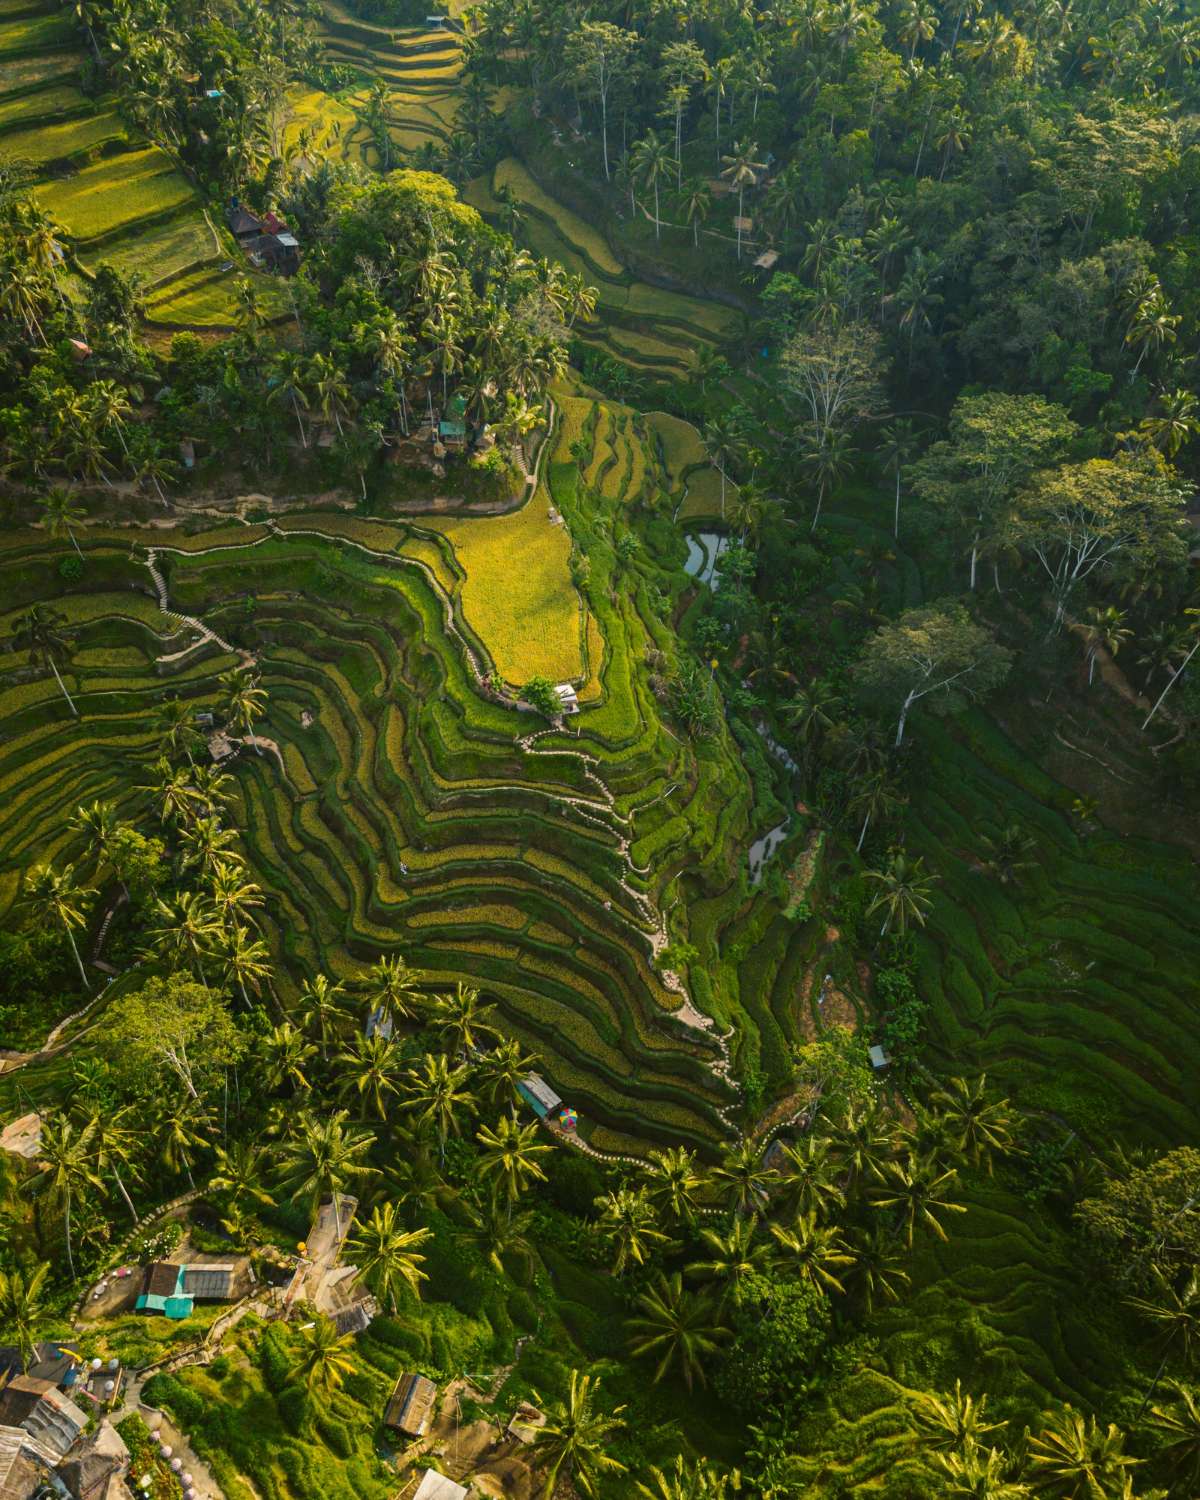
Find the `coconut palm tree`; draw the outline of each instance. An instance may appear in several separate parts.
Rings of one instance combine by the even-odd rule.
[[[115,805],[110,802],[97,800],[89,805],[78,807],[68,820],[71,829],[83,835],[87,842],[87,851],[92,864],[93,878],[100,878],[105,869],[111,867],[114,839],[120,826]]]
[[[731,154],[720,157],[724,165],[720,174],[738,193],[737,257],[740,261],[742,253],[742,224],[744,204],[744,194],[747,187],[757,186],[758,174],[766,169],[765,164],[756,160],[758,149],[757,144],[735,142]]]
[[[174,696],[160,704],[156,716],[156,726],[160,733],[159,750],[162,755],[171,757],[183,754],[192,768],[195,764],[194,753],[202,748],[205,742],[204,737],[196,726],[192,705]]]
[[[697,1167],[695,1154],[683,1147],[651,1152],[646,1169],[646,1178],[651,1200],[675,1227],[694,1224],[698,1207],[696,1199],[697,1191],[704,1185],[704,1177]]]
[[[1012,823],[1004,826],[996,837],[982,833],[977,837],[982,857],[979,869],[995,878],[1003,885],[1019,883],[1023,874],[1037,867],[1036,854],[1037,846],[1036,839],[1018,824]]]
[[[221,705],[221,710],[228,726],[246,738],[253,734],[255,722],[265,713],[267,702],[267,693],[259,684],[252,668],[239,667],[221,675],[219,679],[223,694]],[[262,752],[255,735],[255,747],[257,754]]]
[[[546,1181],[546,1174],[536,1158],[550,1151],[549,1145],[537,1143],[537,1124],[521,1125],[512,1115],[503,1115],[495,1127],[482,1126],[475,1136],[483,1149],[478,1161],[478,1172],[481,1180],[497,1179],[502,1188],[510,1211],[530,1181]]]
[[[72,1234],[72,1208],[92,1189],[101,1190],[102,1184],[96,1170],[95,1143],[95,1126],[90,1122],[80,1126],[64,1115],[53,1115],[43,1120],[39,1156],[43,1170],[31,1179],[33,1190],[48,1192],[62,1209],[66,1252],[71,1278],[75,1277]]]
[[[771,1191],[779,1182],[779,1175],[775,1170],[764,1165],[762,1148],[756,1141],[746,1139],[727,1151],[719,1165],[711,1173],[728,1207],[738,1214],[758,1214],[767,1203]]]
[[[1189,442],[1200,428],[1200,403],[1192,392],[1182,389],[1159,393],[1157,412],[1142,419],[1139,429],[1152,443],[1170,459],[1174,460],[1180,449]]]
[[[852,1273],[855,1284],[859,1288],[867,1314],[871,1313],[879,1299],[891,1302],[898,1301],[903,1288],[911,1279],[903,1264],[896,1236],[876,1224],[869,1233],[860,1234],[853,1242],[855,1261]]]
[[[613,1250],[613,1273],[620,1276],[630,1264],[642,1267],[657,1248],[668,1243],[668,1236],[658,1228],[658,1214],[646,1188],[623,1185],[598,1199],[600,1232]]]
[[[693,227],[694,247],[698,248],[700,228],[709,215],[712,205],[711,193],[707,183],[702,179],[692,179],[685,183],[678,196],[679,208],[684,217],[684,221]]]
[[[263,983],[270,980],[272,973],[269,950],[266,942],[243,925],[238,924],[226,928],[220,943],[220,953],[224,980],[228,983],[236,983],[246,1006],[250,1008],[249,991],[260,994]]]
[[[185,1095],[161,1102],[155,1116],[154,1129],[161,1148],[162,1160],[170,1172],[177,1174],[182,1171],[187,1177],[189,1185],[194,1191],[196,1184],[192,1168],[200,1151],[209,1146],[212,1126],[210,1113],[202,1101]]]
[[[1175,1381],[1164,1382],[1163,1388],[1170,1400],[1152,1406],[1147,1425],[1167,1441],[1156,1456],[1175,1474],[1180,1495],[1200,1493],[1200,1391]]]
[[[879,461],[884,471],[893,473],[895,482],[894,497],[894,537],[898,538],[901,500],[901,484],[904,469],[916,455],[920,442],[913,423],[907,419],[898,419],[883,429],[881,446],[878,455]]]
[[[938,1453],[934,1459],[941,1476],[941,1485],[937,1492],[949,1500],[1029,1500],[1034,1493],[1025,1482],[1014,1474],[1014,1460],[1001,1450],[993,1447],[983,1448],[972,1445],[960,1452]]]
[[[678,165],[672,154],[669,141],[650,129],[642,140],[636,142],[629,152],[630,168],[633,179],[644,187],[653,191],[656,239],[661,237],[660,194],[660,185]]]
[[[937,877],[925,872],[923,858],[910,859],[903,850],[892,855],[886,870],[880,871],[867,871],[866,878],[877,883],[881,888],[866,909],[868,917],[881,909],[884,913],[880,937],[894,927],[902,936],[911,924],[923,926],[933,905],[931,890]]]
[[[993,1154],[1011,1151],[1013,1144],[1013,1117],[1006,1099],[995,1099],[987,1094],[985,1073],[972,1083],[960,1077],[953,1078],[931,1095],[930,1102],[934,1113],[958,1155],[975,1167],[985,1163],[990,1176]]]
[[[520,1266],[522,1284],[529,1286],[533,1281],[537,1260],[532,1234],[534,1216],[531,1210],[511,1211],[508,1205],[501,1205],[494,1196],[490,1196],[477,1205],[465,1200],[461,1206],[467,1218],[467,1226],[462,1232],[462,1239],[468,1243],[501,1275],[510,1273],[513,1266]]]
[[[399,1219],[395,1203],[387,1202],[375,1206],[369,1218],[361,1224],[349,1241],[347,1252],[351,1264],[358,1264],[366,1282],[379,1297],[386,1300],[393,1314],[397,1312],[396,1291],[399,1284],[405,1284],[414,1296],[419,1296],[420,1283],[428,1277],[420,1268],[426,1257],[416,1252],[431,1236],[431,1231],[424,1227],[411,1231],[405,1229]]]
[[[940,1451],[961,1453],[976,1447],[987,1434],[1002,1428],[1003,1423],[990,1423],[985,1420],[987,1396],[976,1398],[962,1390],[961,1380],[956,1380],[953,1394],[921,1393],[913,1408],[920,1440],[924,1446]]]
[[[229,1148],[218,1146],[215,1151],[216,1169],[209,1182],[209,1187],[226,1198],[231,1206],[241,1208],[248,1203],[265,1206],[274,1200],[264,1185],[269,1171],[269,1152],[262,1145],[246,1141],[235,1141]]]
[[[897,1146],[895,1133],[881,1125],[878,1108],[850,1104],[835,1131],[834,1148],[839,1166],[844,1173],[844,1190],[848,1197],[866,1181],[881,1181],[885,1164],[895,1157]]]
[[[535,1054],[525,1054],[516,1040],[507,1038],[482,1056],[477,1063],[475,1073],[482,1097],[495,1107],[506,1107],[514,1111],[519,1099],[518,1084],[536,1068],[539,1060]]]
[[[158,779],[142,788],[153,795],[159,810],[159,815],[163,823],[184,825],[203,814],[206,803],[188,768],[173,768],[165,757],[160,757],[155,763],[154,770]]]
[[[1114,659],[1124,642],[1132,637],[1133,631],[1124,624],[1128,613],[1111,605],[1105,606],[1093,605],[1085,613],[1082,626],[1087,649],[1088,675],[1088,686],[1092,685],[1098,653],[1103,649]]]
[[[489,1003],[481,1003],[480,991],[459,981],[452,994],[436,997],[432,1007],[432,1020],[443,1036],[451,1040],[456,1049],[468,1054],[477,1051],[485,1038],[494,1038],[499,1034],[488,1018],[495,1013],[495,1006]]]
[[[11,1339],[17,1350],[23,1371],[27,1371],[35,1356],[43,1313],[43,1294],[50,1267],[48,1263],[39,1263],[28,1272],[14,1265],[6,1269],[0,1266],[0,1329],[5,1337]]]
[[[705,454],[709,462],[719,473],[721,480],[721,515],[724,520],[728,470],[737,459],[742,450],[741,434],[736,424],[727,416],[719,416],[706,423],[702,435]]]
[[[731,1223],[719,1229],[707,1227],[700,1231],[699,1239],[703,1254],[708,1258],[689,1263],[686,1268],[687,1273],[719,1284],[721,1303],[732,1302],[734,1306],[740,1305],[747,1281],[762,1272],[770,1252],[769,1243],[757,1234],[759,1220],[752,1215],[733,1218]]]
[[[199,892],[184,890],[170,902],[158,898],[153,905],[158,924],[147,931],[149,954],[159,957],[173,967],[190,964],[201,982],[205,982],[204,961],[217,953],[224,932],[219,916],[207,898]]]
[[[254,920],[252,912],[263,905],[262,887],[248,879],[241,864],[218,859],[209,875],[208,892],[211,903],[227,931]]]
[[[181,829],[180,836],[183,869],[197,867],[203,877],[210,879],[218,865],[241,865],[245,858],[234,848],[239,835],[232,829],[223,827],[218,817],[212,814],[197,818]]]
[[[323,1063],[328,1060],[328,1049],[331,1038],[335,1040],[339,1029],[350,1017],[345,1004],[345,986],[339,982],[331,982],[325,974],[318,974],[304,985],[298,998],[297,1009],[303,1027],[317,1038]]]
[[[14,627],[13,642],[15,649],[27,651],[31,665],[39,667],[49,667],[74,717],[79,718],[78,710],[62,679],[58,664],[67,656],[68,644],[61,628],[67,621],[63,613],[43,604],[34,603],[18,617]]]
[[[296,1092],[306,1092],[312,1087],[305,1068],[317,1052],[316,1043],[310,1043],[300,1031],[286,1020],[272,1029],[262,1040],[262,1049],[264,1056],[264,1075],[268,1088],[279,1089],[289,1085]]]
[[[781,1181],[781,1195],[791,1211],[800,1214],[812,1213],[819,1219],[830,1217],[845,1203],[844,1194],[836,1179],[836,1164],[828,1140],[807,1133],[799,1142],[781,1144],[782,1160],[778,1169]]]
[[[1160,1382],[1169,1355],[1177,1348],[1186,1361],[1190,1361],[1195,1349],[1200,1347],[1200,1273],[1192,1272],[1179,1288],[1159,1271],[1156,1275],[1156,1295],[1151,1298],[1129,1298],[1126,1303],[1156,1328],[1162,1340],[1162,1355],[1153,1380],[1138,1412],[1139,1421]]]
[[[598,1478],[604,1474],[625,1472],[625,1466],[606,1452],[613,1434],[624,1425],[620,1418],[623,1405],[606,1414],[596,1409],[599,1386],[598,1377],[571,1370],[566,1400],[545,1400],[535,1392],[534,1400],[548,1418],[535,1439],[534,1456],[545,1465],[544,1500],[552,1500],[560,1476],[572,1488],[591,1500],[595,1498]]]
[[[911,1249],[915,1230],[918,1225],[929,1228],[943,1241],[948,1238],[938,1215],[967,1212],[965,1206],[948,1200],[948,1196],[958,1175],[953,1169],[938,1172],[936,1165],[927,1159],[910,1157],[906,1161],[887,1163],[881,1185],[872,1191],[871,1198],[877,1208],[895,1208],[898,1212],[899,1222],[904,1226],[907,1246]]]
[[[380,956],[363,978],[364,1000],[370,1014],[377,1016],[379,1025],[390,1031],[399,1021],[415,1019],[426,1000],[420,988],[420,975],[409,967],[399,954]]]
[[[300,1347],[296,1361],[291,1370],[291,1377],[302,1382],[309,1394],[319,1394],[327,1397],[341,1388],[346,1378],[356,1372],[350,1353],[354,1334],[338,1335],[336,1324],[330,1318],[318,1317],[312,1324],[299,1329]]]
[[[686,1291],[679,1272],[660,1276],[636,1301],[637,1312],[627,1323],[630,1351],[636,1358],[654,1358],[657,1362],[652,1379],[656,1384],[673,1368],[677,1368],[690,1392],[697,1378],[702,1386],[707,1383],[704,1364],[713,1360],[727,1331],[720,1324],[715,1305],[708,1296]]]
[[[1068,1406],[1055,1412],[1043,1430],[1028,1440],[1028,1464],[1031,1486],[1034,1491],[1048,1490],[1066,1500],[1103,1500],[1118,1493],[1116,1487],[1124,1484],[1127,1474],[1139,1461],[1124,1452],[1124,1436],[1114,1424],[1102,1428],[1093,1416],[1086,1417]]]
[[[809,1284],[815,1291],[845,1293],[845,1288],[837,1273],[853,1266],[855,1257],[835,1225],[819,1225],[815,1212],[798,1214],[790,1226],[771,1223],[769,1228],[782,1253],[778,1259],[788,1275]]]
[[[76,941],[75,932],[84,927],[96,891],[76,879],[74,864],[67,863],[60,870],[48,865],[36,866],[26,874],[23,902],[39,924],[53,923],[61,927],[66,934],[85,990],[90,990],[90,985]]]
[[[678,1454],[674,1466],[668,1472],[653,1466],[648,1470],[654,1481],[653,1487],[638,1481],[636,1488],[637,1494],[649,1500],[725,1500],[730,1490],[737,1492],[741,1490],[741,1475],[737,1470],[719,1469],[702,1459],[688,1463]]]
[[[332,1201],[337,1238],[343,1234],[339,1198],[359,1178],[376,1172],[364,1159],[375,1139],[370,1132],[347,1129],[348,1110],[339,1110],[323,1116],[307,1111],[301,1116],[295,1138],[283,1147],[280,1162],[281,1181],[292,1197],[303,1200],[311,1213],[315,1214],[322,1201],[328,1198]]]
[[[342,1075],[338,1086],[340,1094],[356,1093],[362,1102],[365,1120],[368,1103],[381,1121],[387,1118],[387,1096],[396,1096],[402,1071],[399,1050],[395,1042],[376,1031],[371,1037],[355,1035],[335,1059],[335,1066]]]
[[[462,1118],[476,1112],[475,1096],[470,1086],[470,1074],[466,1065],[452,1066],[445,1054],[426,1054],[420,1067],[409,1071],[407,1078],[410,1093],[404,1107],[414,1111],[419,1124],[433,1128],[438,1138],[440,1160],[444,1162],[447,1136],[461,1134]]]
[[[106,1174],[111,1177],[135,1224],[139,1224],[139,1217],[121,1175],[123,1169],[136,1179],[138,1173],[134,1163],[136,1148],[140,1141],[140,1134],[133,1124],[133,1106],[95,1109],[88,1112],[85,1123],[91,1126],[94,1157],[97,1173],[102,1179]]]
[[[888,823],[905,804],[907,799],[899,792],[894,782],[883,773],[877,773],[857,785],[847,804],[848,811],[855,818],[862,817],[855,851],[860,854],[871,824]]]
[[[61,488],[51,489],[41,500],[44,521],[50,535],[55,538],[67,536],[82,562],[83,556],[72,528],[84,519],[86,512],[76,501],[69,491]]]
[[[829,427],[819,434],[806,434],[802,440],[800,456],[801,469],[815,481],[817,488],[817,500],[810,525],[810,531],[816,531],[826,497],[836,488],[851,470],[856,454],[847,431]]]

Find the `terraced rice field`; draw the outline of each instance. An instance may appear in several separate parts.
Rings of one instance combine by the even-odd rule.
[[[594,700],[567,734],[541,732],[527,750],[516,742],[543,723],[480,694],[466,648],[484,668],[492,648],[487,623],[472,625],[468,578],[477,565],[470,529],[493,524],[476,518],[441,530],[419,525],[420,534],[381,522],[302,515],[283,517],[285,537],[245,526],[193,537],[146,533],[143,543],[171,548],[171,600],[259,655],[271,703],[263,731],[279,745],[280,757],[244,755],[236,764],[239,827],[256,877],[273,892],[271,934],[285,1003],[305,970],[349,973],[381,950],[398,949],[442,982],[470,976],[497,997],[509,1029],[544,1058],[546,1073],[591,1123],[644,1142],[685,1140],[711,1151],[722,1138],[733,1091],[711,1069],[717,1043],[674,1017],[680,998],[662,985],[650,962],[663,882],[695,864],[691,877],[739,905],[736,846],[748,836],[746,782],[738,764],[716,745],[699,761],[661,725],[656,704],[631,668],[659,629],[638,585],[610,598],[607,553],[595,550],[589,604]],[[49,596],[69,615],[73,657],[67,679],[83,715],[72,722],[54,688],[14,653],[0,659],[0,785],[15,811],[0,834],[0,902],[11,901],[22,866],[68,849],[64,813],[86,796],[132,805],[154,751],[152,711],[168,692],[207,706],[230,659],[210,649],[184,657],[168,678],[155,674],[154,659],[180,647],[153,600],[129,585],[149,584],[125,530],[81,537],[88,560],[81,585],[63,595],[54,550],[40,534],[12,534],[0,554],[0,579],[10,611]],[[549,479],[559,507],[572,512],[569,466],[551,465]],[[506,598],[520,619],[523,570],[510,568]]]
[[[35,176],[34,196],[62,230],[70,250],[85,274],[106,260],[127,273],[137,272],[158,302],[152,319],[168,327],[231,328],[235,317],[234,273],[249,270],[208,220],[197,193],[165,152],[141,139],[108,98],[90,100],[78,89],[78,71],[85,58],[67,13],[46,5],[31,16],[28,6],[0,6],[0,153],[29,164]],[[190,287],[168,295],[168,283],[204,268],[204,295]],[[279,290],[265,277],[260,278],[267,301]],[[286,310],[280,301],[275,309],[281,317]]]
[[[517,236],[539,254],[581,276],[598,291],[597,313],[591,323],[576,327],[576,335],[651,378],[683,378],[693,368],[698,349],[717,345],[732,332],[735,316],[730,309],[685,294],[654,287],[635,279],[603,238],[592,226],[548,195],[519,160],[510,157],[498,163],[490,180],[478,179],[465,190],[464,197],[494,222],[502,220],[503,210],[495,189],[511,191],[525,218],[517,225]]]

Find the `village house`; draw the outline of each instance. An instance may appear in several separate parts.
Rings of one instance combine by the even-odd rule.
[[[232,1301],[238,1296],[239,1266],[233,1262],[209,1263],[187,1263],[155,1262],[147,1266],[143,1278],[142,1288],[134,1306],[137,1311],[162,1314],[174,1320],[189,1317],[196,1301]]]
[[[417,1373],[404,1373],[399,1378],[385,1411],[384,1424],[410,1438],[422,1438],[428,1429],[437,1395],[437,1387],[431,1379]]]
[[[272,210],[260,218],[234,198],[226,211],[226,221],[238,244],[251,262],[259,268],[285,275],[291,275],[298,269],[300,256],[299,243],[286,224]]]

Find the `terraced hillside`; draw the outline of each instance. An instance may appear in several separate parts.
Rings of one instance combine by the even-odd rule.
[[[597,230],[545,193],[524,165],[513,157],[500,161],[490,179],[476,180],[463,195],[488,218],[497,222],[503,218],[503,205],[496,195],[497,188],[511,193],[521,213],[515,235],[537,253],[580,275],[598,291],[597,313],[593,322],[576,330],[580,338],[650,377],[682,378],[693,368],[698,350],[715,347],[732,333],[738,317],[731,308],[638,281],[620,261]]]
[[[602,583],[593,592],[596,701],[577,719],[578,735],[536,731],[537,721],[482,696],[475,674],[490,654],[471,629],[469,599],[454,597],[458,560],[434,532],[326,516],[293,516],[274,529],[241,527],[196,537],[146,535],[167,568],[172,607],[201,617],[230,644],[258,652],[272,703],[265,728],[280,754],[240,757],[238,821],[255,874],[275,893],[273,934],[286,997],[303,968],[348,973],[379,950],[397,946],[441,980],[472,975],[498,997],[513,1031],[546,1057],[546,1072],[614,1145],[632,1137],[716,1142],[734,1094],[713,1068],[721,1049],[688,1003],[665,985],[652,967],[662,891],[685,861],[698,867],[691,880],[734,891],[750,815],[743,774],[725,745],[694,758],[663,726],[654,699],[631,668],[660,631],[641,584],[611,599]],[[6,657],[0,712],[5,738],[0,774],[13,806],[0,850],[5,905],[14,898],[21,867],[62,850],[65,811],[94,795],[129,803],[153,756],[152,712],[167,690],[208,703],[232,657],[210,645],[177,655],[189,640],[148,596],[150,572],[129,554],[130,533],[90,533],[83,582],[55,602],[68,616],[82,732],[69,718],[52,680],[30,680],[21,656]],[[62,592],[42,537],[15,534],[4,550],[5,597],[12,609]]]
[[[138,271],[147,292],[151,322],[169,328],[231,327],[235,316],[234,270],[246,270],[209,219],[197,192],[166,152],[145,140],[119,115],[111,98],[88,99],[77,84],[84,57],[68,12],[34,1],[0,10],[0,154],[29,164],[35,178],[34,196],[62,231],[76,265],[86,276],[105,260],[126,272]],[[278,299],[277,287],[260,277],[264,295]]]

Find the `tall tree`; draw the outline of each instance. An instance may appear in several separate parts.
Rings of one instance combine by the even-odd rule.
[[[85,926],[88,910],[96,893],[94,889],[76,880],[74,864],[66,864],[60,870],[48,865],[37,866],[26,874],[23,901],[36,921],[53,923],[62,928],[68,939],[85,990],[91,989],[74,934]]]
[[[601,111],[603,161],[606,181],[611,179],[607,128],[608,122],[608,101],[614,80],[622,75],[638,45],[639,39],[635,32],[627,31],[607,21],[585,19],[568,34],[564,60],[576,81],[595,95],[599,102]]]
[[[589,1500],[595,1500],[598,1479],[605,1474],[625,1472],[625,1466],[606,1451],[614,1434],[624,1426],[619,1416],[625,1407],[620,1406],[607,1413],[597,1409],[599,1390],[598,1377],[571,1370],[566,1398],[549,1401],[536,1394],[534,1399],[546,1414],[546,1423],[538,1430],[533,1454],[545,1465],[544,1498],[552,1500],[560,1477]]]

